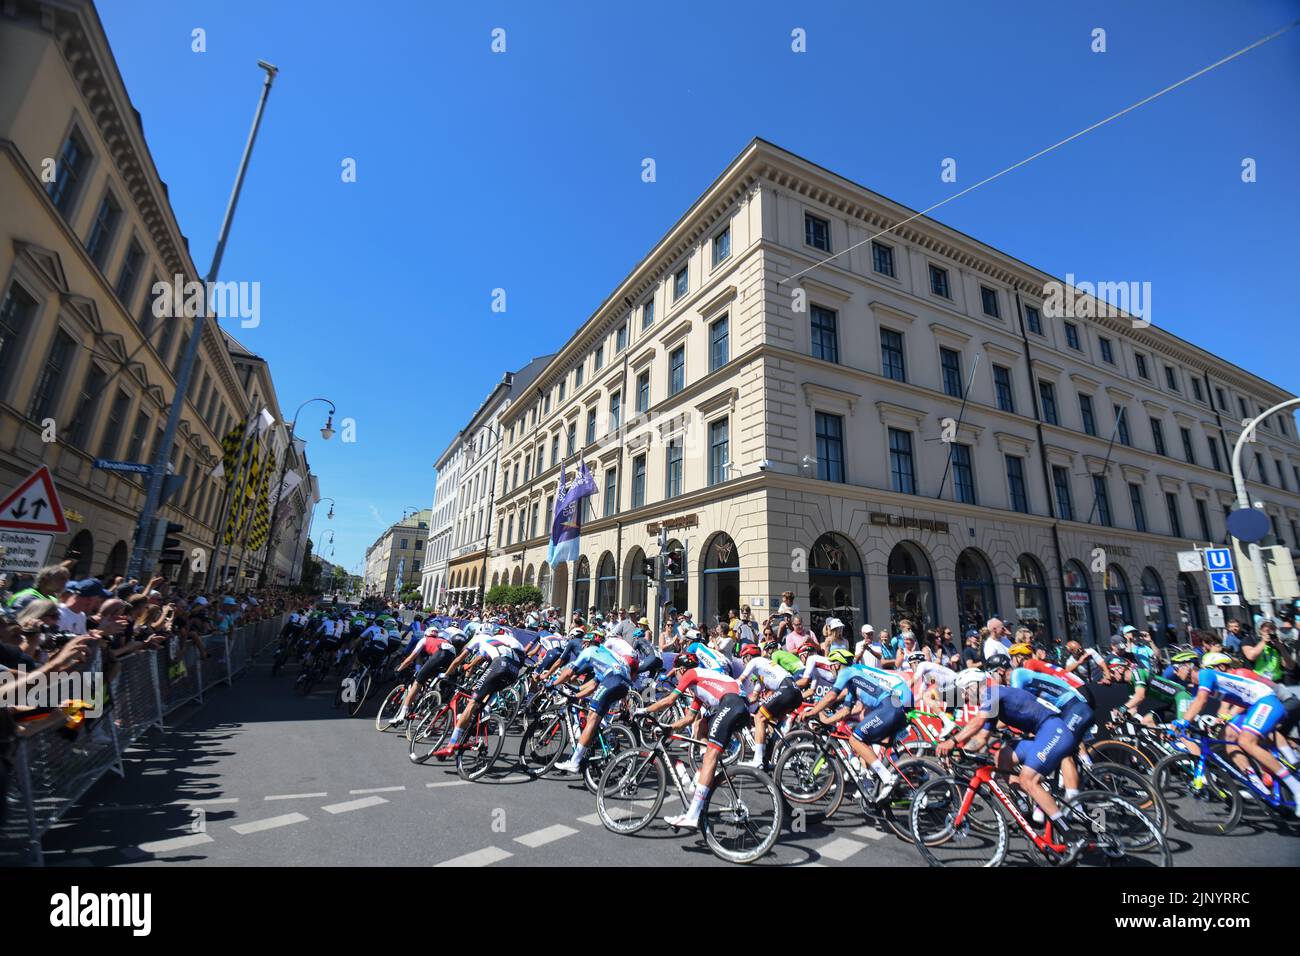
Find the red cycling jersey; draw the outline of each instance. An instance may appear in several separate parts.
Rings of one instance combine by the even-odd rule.
[[[1021,666],[1036,672],[1050,674],[1065,681],[1072,687],[1077,689],[1085,683],[1074,674],[1058,666],[1046,662],[1031,658]]]
[[[737,680],[726,674],[702,667],[696,667],[688,670],[682,675],[676,689],[680,693],[688,693],[693,697],[692,709],[698,711],[704,708],[716,707],[722,698],[730,694],[740,694],[741,688]]]
[[[440,650],[445,648],[455,650],[454,645],[449,641],[436,635],[426,635],[423,639],[423,650],[430,655],[436,654]]]

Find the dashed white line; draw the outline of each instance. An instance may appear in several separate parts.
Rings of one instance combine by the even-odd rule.
[[[230,804],[238,803],[240,798],[236,797],[226,798],[205,798],[197,797],[195,798],[172,801],[172,805],[188,806],[207,805]]]
[[[438,864],[437,867],[480,867],[489,865],[511,857],[512,853],[494,846],[490,846],[480,850],[451,859]]]
[[[824,846],[814,848],[820,857],[838,861],[843,861],[865,848],[865,845],[857,841],[839,837]]]
[[[300,813],[291,813],[247,823],[232,825],[232,830],[243,835],[307,821],[308,817]]]
[[[430,782],[426,784],[426,788],[437,788],[468,785],[469,781],[458,779],[455,780]]]
[[[349,795],[357,795],[392,792],[398,792],[406,790],[405,784],[397,786],[360,789],[355,789],[349,790]]]
[[[170,852],[189,847],[215,842],[212,836],[205,834],[190,834],[182,836],[139,844],[139,849],[145,853],[157,854]]]
[[[515,841],[530,848],[536,848],[577,833],[577,829],[561,824],[557,824],[515,838]]]
[[[852,831],[853,835],[870,840],[879,840],[883,839],[885,834],[881,831],[871,826],[865,826]]]
[[[322,806],[321,809],[332,814],[344,813],[389,802],[386,798],[376,796],[370,796],[354,800]]]
[[[270,795],[264,797],[264,801],[273,801],[295,799],[322,798],[328,796],[327,792],[315,792],[313,793]]]
[[[576,819],[578,822],[593,826],[603,826],[599,813],[593,813]]]

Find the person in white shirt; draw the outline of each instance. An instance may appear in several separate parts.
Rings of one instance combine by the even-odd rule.
[[[1004,624],[1000,619],[992,618],[987,623],[989,634],[983,645],[983,656],[986,661],[996,655],[1007,655],[1011,646],[1008,638],[1008,634]]]
[[[873,626],[869,624],[863,624],[861,628],[861,639],[857,644],[855,650],[855,662],[871,667],[880,668],[880,658],[874,653],[872,646],[875,642],[875,631]]]
[[[111,596],[98,579],[90,578],[82,580],[69,582],[64,589],[61,602],[58,607],[60,630],[79,635],[87,634],[86,616],[95,613],[105,599]]]

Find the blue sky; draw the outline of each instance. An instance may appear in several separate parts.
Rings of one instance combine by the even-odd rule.
[[[299,419],[323,493],[338,500],[333,522],[317,519],[314,537],[336,530],[334,560],[351,568],[387,524],[433,497],[434,461],[502,372],[557,348],[753,136],[760,136],[919,210],[1202,67],[1300,16],[1297,2],[910,3],[582,4],[100,1],[101,17],[198,268],[206,269],[261,84],[260,58],[280,66],[220,277],[262,283],[261,326],[231,331],[270,362],[286,416],[305,398],[325,395],[358,424],[356,444],[319,440],[318,404]],[[1295,348],[1297,305],[1300,40],[1300,28],[1093,133],[940,209],[936,218],[1052,274],[1152,282],[1154,322],[1296,392]],[[958,183],[939,181],[944,157],[957,159]],[[1257,160],[1258,182],[1241,183],[1242,158]],[[1107,53],[1090,52],[1091,30],[1106,29]],[[640,181],[642,158],[656,159],[657,183]],[[490,52],[491,30],[506,30],[507,53]],[[492,289],[506,289],[508,312],[490,311]],[[345,156],[357,161],[357,183],[340,181]],[[191,52],[193,28],[206,29],[207,53]],[[790,51],[794,28],[806,30],[807,53]]]

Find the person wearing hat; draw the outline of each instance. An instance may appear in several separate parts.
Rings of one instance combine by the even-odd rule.
[[[844,622],[837,617],[831,617],[826,620],[823,626],[823,636],[822,645],[823,653],[829,655],[830,651],[837,649],[848,651],[852,650],[844,634]]]
[[[875,641],[875,629],[870,623],[864,623],[860,630],[861,637],[854,650],[854,664],[863,664],[870,667],[880,667],[880,659],[874,647]]]
[[[98,579],[90,578],[71,582],[65,587],[59,610],[60,620],[59,624],[60,630],[79,635],[87,634],[86,620],[88,615],[96,612],[104,600],[111,596]]]

